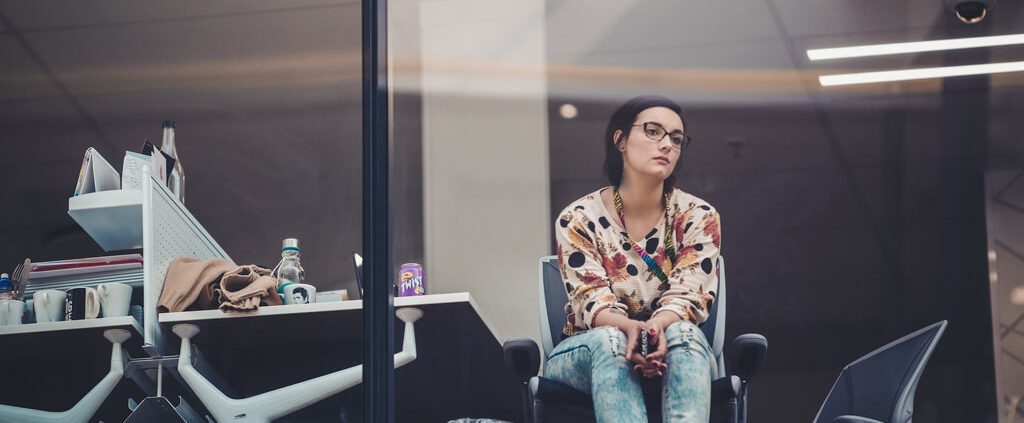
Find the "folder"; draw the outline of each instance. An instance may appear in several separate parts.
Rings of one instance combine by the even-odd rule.
[[[120,175],[117,170],[106,161],[98,152],[95,148],[89,147],[86,151],[73,196],[77,196],[88,193],[121,189],[121,184]]]

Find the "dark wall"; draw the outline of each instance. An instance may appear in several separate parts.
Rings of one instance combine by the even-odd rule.
[[[138,151],[145,139],[160,143],[160,122],[165,118],[176,120],[178,148],[186,173],[186,206],[236,262],[274,266],[280,258],[281,239],[298,237],[308,281],[322,289],[355,288],[350,253],[361,250],[361,115],[359,2],[345,1],[323,3],[283,2],[214,3],[188,2],[128,4],[107,0],[90,4],[66,2],[47,4],[0,2],[0,182],[0,195],[6,204],[0,213],[0,270],[9,271],[26,256],[36,261],[105,255],[65,212],[85,150],[92,145],[118,170],[126,150]]]

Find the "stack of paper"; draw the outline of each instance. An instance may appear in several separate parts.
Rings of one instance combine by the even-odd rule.
[[[103,191],[121,189],[121,178],[116,169],[111,166],[92,146],[86,151],[73,196]]]

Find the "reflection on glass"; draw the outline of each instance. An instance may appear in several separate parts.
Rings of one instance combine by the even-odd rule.
[[[107,1],[84,4],[68,1],[46,4],[0,3],[0,160],[0,194],[6,201],[0,225],[6,237],[0,248],[0,264],[8,274],[27,257],[37,264],[71,262],[81,270],[37,271],[28,285],[63,291],[75,284],[123,283],[134,287],[129,315],[145,320],[124,346],[132,358],[178,354],[179,336],[171,330],[178,324],[195,325],[194,344],[202,358],[194,364],[223,394],[236,399],[250,397],[360,364],[361,311],[356,303],[341,301],[343,292],[356,289],[356,272],[346,256],[361,249],[361,176],[360,5],[349,1],[304,2],[204,3],[177,1],[131,5]],[[111,348],[100,332],[49,339],[45,333],[15,340],[0,332],[0,344],[23,346],[1,352],[3,361],[25,364],[5,372],[2,379],[24,381],[27,385],[0,387],[0,403],[40,409],[67,409],[105,375]],[[350,387],[328,399],[288,410],[295,421],[360,420],[361,390]],[[155,372],[119,386],[93,418],[121,422],[131,412],[124,406],[129,396],[137,403],[156,393]],[[281,254],[281,239],[301,238],[303,279],[283,271],[295,287],[287,293],[270,273]],[[98,192],[72,196],[88,148],[110,164]],[[163,394],[176,404],[178,394],[201,415],[213,413],[212,401],[188,393],[186,380],[163,377]],[[127,263],[88,265],[80,258],[126,256]],[[65,386],[69,394],[39,395],[39,386]],[[155,309],[163,292],[175,300],[162,314]],[[143,240],[143,223],[150,224],[157,235]],[[146,166],[154,178],[148,191],[141,167]],[[63,355],[70,349],[82,353],[70,362]],[[318,304],[276,307],[286,301]],[[157,291],[141,289],[148,283],[163,284]],[[329,310],[319,314],[308,312],[318,306]],[[102,317],[85,322],[104,325]]]

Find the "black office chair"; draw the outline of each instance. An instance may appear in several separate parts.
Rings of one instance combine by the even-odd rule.
[[[833,386],[814,421],[816,423],[908,423],[912,420],[914,396],[921,375],[935,347],[947,326],[947,321],[940,321],[897,340],[870,353],[846,366]]]
[[[735,338],[730,348],[729,364],[732,374],[727,374],[723,349],[725,334],[726,290],[724,258],[719,257],[719,276],[717,296],[712,305],[708,319],[700,326],[712,348],[716,360],[715,378],[712,382],[712,400],[711,423],[745,423],[748,384],[764,362],[767,348],[767,338],[758,334],[744,334]],[[590,393],[577,390],[568,385],[539,376],[540,351],[533,339],[513,339],[505,342],[504,349],[506,364],[523,386],[523,409],[525,421],[534,423],[551,422],[589,422],[595,420]],[[552,256],[541,258],[539,282],[541,335],[545,356],[549,355],[559,341],[563,338],[562,331],[566,318],[564,307],[568,300],[556,258]],[[644,387],[650,421],[660,421],[660,389],[646,381]]]

